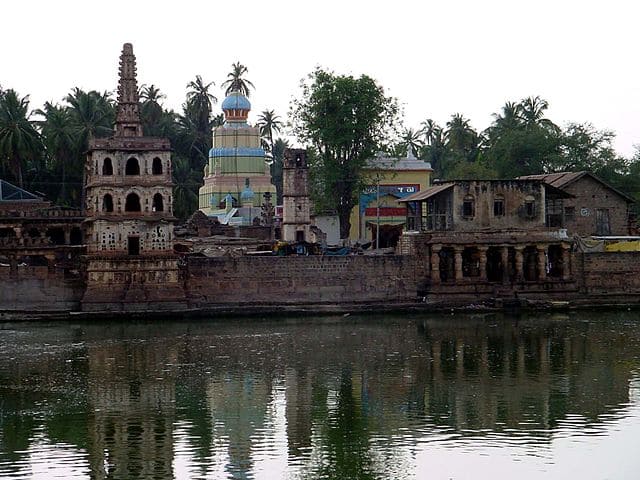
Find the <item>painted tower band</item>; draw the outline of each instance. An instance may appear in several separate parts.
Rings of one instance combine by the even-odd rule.
[[[114,135],[110,138],[90,139],[85,168],[85,235],[87,246],[87,288],[83,301],[83,309],[96,309],[117,310],[133,300],[144,303],[171,300],[162,290],[165,286],[178,287],[177,257],[173,256],[173,222],[171,164],[171,147],[168,139],[144,136],[140,118],[136,72],[136,63],[132,45],[127,43],[123,47],[120,61],[117,111]]]

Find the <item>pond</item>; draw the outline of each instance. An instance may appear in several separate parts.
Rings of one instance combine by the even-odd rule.
[[[101,323],[0,323],[0,478],[67,479],[228,478],[251,479],[419,479],[539,479],[633,479],[640,473],[640,313],[625,310],[509,317],[501,315],[394,315],[281,318],[173,320]]]

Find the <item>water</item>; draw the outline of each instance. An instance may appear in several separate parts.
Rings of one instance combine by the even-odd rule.
[[[640,479],[640,314],[633,312],[600,312],[513,318],[498,316],[434,315],[197,321],[191,322],[0,324],[0,478],[66,479],[207,478],[272,479],[358,478],[513,479]]]

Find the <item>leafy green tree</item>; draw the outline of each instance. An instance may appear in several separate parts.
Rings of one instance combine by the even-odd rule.
[[[42,144],[40,136],[35,127],[34,123],[30,120],[31,114],[29,110],[29,96],[20,97],[14,89],[4,90],[0,98],[0,161],[5,169],[11,172],[20,187],[24,187],[23,176],[23,170],[28,163],[36,160],[42,154]]]
[[[246,97],[250,97],[250,88],[256,89],[253,83],[244,77],[248,72],[248,69],[238,61],[232,64],[232,70],[227,75],[227,79],[221,85],[226,88],[225,95],[229,95],[232,91],[237,91]]]
[[[318,69],[310,74],[308,82],[303,83],[301,98],[293,100],[292,113],[294,132],[300,140],[311,145],[319,153],[312,168],[314,180],[324,188],[324,202],[338,213],[341,238],[345,239],[349,237],[351,209],[357,204],[358,195],[363,186],[363,168],[367,160],[372,157],[391,136],[398,117],[398,107],[395,99],[385,96],[383,88],[367,75],[358,77],[338,75]]]

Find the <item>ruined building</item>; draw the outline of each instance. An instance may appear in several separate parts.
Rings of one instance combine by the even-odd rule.
[[[300,149],[286,149],[283,168],[283,207],[282,240],[289,242],[312,241],[310,233],[311,222],[310,217],[310,200],[308,188],[308,171],[306,150]]]
[[[172,305],[181,295],[182,290],[178,283],[178,259],[173,253],[173,227],[170,143],[168,139],[145,137],[140,120],[135,58],[131,44],[124,44],[120,60],[117,112],[114,137],[103,139],[94,139],[90,141],[85,168],[85,225],[87,252],[86,266],[87,286],[82,303],[83,310],[122,310],[135,303],[139,308],[162,309],[164,305]]]

